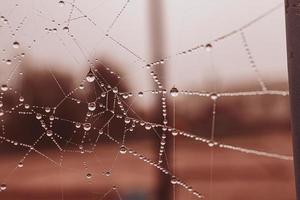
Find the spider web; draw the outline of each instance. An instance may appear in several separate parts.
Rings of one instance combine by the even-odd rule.
[[[215,133],[217,113],[217,105],[220,99],[232,97],[268,95],[286,97],[289,93],[285,90],[270,90],[262,77],[250,46],[245,30],[283,6],[280,4],[240,27],[214,39],[151,62],[132,50],[112,35],[111,31],[118,26],[119,21],[126,10],[133,2],[129,0],[124,0],[116,12],[112,13],[113,17],[105,27],[100,26],[90,14],[106,1],[101,1],[96,5],[92,5],[90,11],[83,11],[78,0],[47,3],[65,11],[62,16],[56,17],[35,6],[31,6],[33,15],[24,15],[18,23],[12,22],[14,13],[28,2],[17,1],[11,10],[1,9],[1,32],[10,38],[7,45],[3,48],[2,61],[6,69],[5,80],[2,84],[1,89],[0,113],[2,132],[0,138],[2,147],[7,150],[21,152],[22,156],[16,163],[15,167],[7,170],[5,176],[0,178],[2,183],[0,191],[5,192],[11,188],[9,181],[11,176],[26,166],[32,154],[36,154],[55,166],[61,173],[72,171],[85,177],[88,183],[93,184],[98,176],[110,177],[114,170],[117,160],[126,155],[137,159],[158,171],[169,179],[171,185],[175,188],[179,187],[196,198],[205,198],[207,194],[202,193],[201,188],[196,188],[176,175],[176,155],[176,138],[183,137],[195,143],[204,144],[213,149],[220,149],[273,159],[284,160],[288,162],[292,161],[292,156],[243,147],[225,143],[215,139]],[[161,80],[160,74],[154,71],[161,68],[170,61],[202,51],[212,56],[215,45],[235,36],[239,36],[250,66],[261,90],[230,92],[182,90],[175,87],[168,89]],[[54,37],[62,50],[68,53],[70,58],[81,67],[83,64],[80,56],[89,66],[80,81],[76,81],[76,86],[69,90],[56,73],[49,69],[45,70],[59,92],[54,94],[51,88],[44,88],[49,98],[54,105],[47,104],[37,105],[31,99],[30,93],[26,94],[26,85],[19,87],[17,83],[26,75],[25,67],[27,54],[23,50],[32,51],[43,39]],[[121,76],[101,58],[93,59],[97,47],[108,40],[128,54],[133,60],[133,64],[139,66],[140,70],[150,75],[156,88],[134,92],[128,91],[122,87],[122,82],[127,81],[131,76]],[[211,137],[202,137],[199,133],[176,128],[176,99],[180,96],[194,96],[198,98],[207,98],[212,102]],[[160,115],[162,119],[158,122],[147,120],[134,109],[134,105],[137,99],[144,99],[152,96],[159,97],[161,104]],[[157,156],[152,158],[131,146],[127,140],[141,133],[154,135],[159,146]],[[77,21],[83,21],[86,26],[81,28],[95,30],[99,37],[95,43],[95,48],[88,49],[82,45],[79,34],[72,30]],[[91,162],[96,162],[100,167],[102,161],[96,149],[104,143],[116,144],[117,149],[107,155],[112,158],[111,167],[102,167],[102,173],[94,173]],[[103,199],[112,194],[116,195],[118,199],[122,199],[119,189],[115,184],[104,194],[97,194],[97,199]],[[16,134],[18,124],[22,124],[24,131],[32,131],[35,135]],[[26,33],[26,27],[36,26],[36,29],[43,29],[43,33]],[[41,146],[55,146],[56,153],[49,155]],[[169,142],[172,146],[173,155],[171,161],[166,152],[166,146]],[[68,164],[68,157],[78,157],[80,162],[73,165]],[[18,52],[15,56],[11,56],[12,52]],[[79,50],[75,54],[73,48]],[[42,26],[38,23],[42,19]],[[61,199],[65,199],[63,193]]]

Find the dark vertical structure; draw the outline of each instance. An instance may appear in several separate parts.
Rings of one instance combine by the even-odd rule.
[[[163,6],[164,2],[163,0],[148,0],[149,10],[149,19],[151,38],[150,38],[152,53],[152,57],[153,61],[159,60],[165,56],[164,39],[164,10]],[[163,175],[159,170],[158,178],[157,195],[155,199],[160,200],[167,200],[171,199],[171,190],[169,178],[165,175]],[[156,74],[160,77],[164,77],[164,67],[157,66],[155,69]],[[154,113],[161,113],[160,106],[156,106],[156,109]],[[165,152],[168,156],[168,147],[166,144],[165,148]],[[158,145],[155,149],[159,149],[159,142],[155,141]],[[157,99],[157,104],[161,104],[160,99]],[[157,120],[158,114],[155,114],[156,121]],[[162,123],[162,116],[159,116]],[[162,79],[161,81],[162,85],[164,82]]]
[[[287,45],[288,68],[290,97],[291,111],[291,121],[293,136],[293,142],[294,164],[295,174],[296,188],[296,192],[297,200],[300,200],[300,0],[285,0],[286,23]]]

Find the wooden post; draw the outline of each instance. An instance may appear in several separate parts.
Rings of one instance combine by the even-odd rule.
[[[285,0],[286,24],[287,50],[288,64],[289,86],[290,95],[291,115],[291,121],[293,136],[293,142],[294,164],[295,175],[296,187],[296,192],[297,200],[300,200],[300,0]]]
[[[152,46],[152,59],[155,61],[160,59],[165,56],[164,38],[164,10],[163,5],[166,1],[158,0],[148,0],[149,4],[149,20],[151,35],[150,41]],[[159,182],[157,186],[156,195],[155,199],[160,200],[171,200],[171,189],[170,182],[169,178],[165,175],[158,171],[158,180]],[[156,106],[157,110],[154,111],[155,115],[155,119],[160,118],[162,123],[162,115],[158,116],[158,113],[161,113],[161,103],[160,99],[157,99],[158,106]],[[164,67],[157,66],[155,70],[159,77],[164,77]],[[158,145],[155,145],[155,149],[158,155],[159,146],[160,147],[158,139],[155,141]],[[166,155],[169,155],[169,151],[168,146],[170,145],[165,145],[165,151]],[[164,86],[164,82],[162,79],[161,82]],[[160,131],[159,130],[159,135],[162,135]],[[162,166],[167,167],[163,163]]]

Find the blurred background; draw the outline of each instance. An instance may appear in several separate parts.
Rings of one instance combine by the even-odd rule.
[[[8,85],[8,91],[2,89],[0,106],[4,113],[1,117],[0,167],[1,199],[14,200],[87,200],[108,199],[139,200],[198,199],[193,193],[170,183],[170,176],[166,176],[158,169],[128,152],[124,154],[119,152],[122,143],[157,163],[163,132],[157,128],[147,131],[144,127],[137,125],[124,137],[124,118],[112,117],[106,113],[97,118],[97,113],[104,111],[102,105],[113,107],[117,98],[110,89],[116,87],[129,116],[142,121],[163,124],[161,94],[157,90],[164,89],[166,98],[168,126],[209,139],[214,126],[214,140],[230,145],[285,155],[292,155],[288,96],[278,95],[261,95],[220,97],[215,101],[205,96],[179,94],[174,99],[169,92],[173,86],[180,91],[195,91],[219,94],[263,90],[262,85],[269,90],[288,91],[287,76],[284,9],[283,1],[273,0],[250,1],[244,0],[208,1],[184,0],[73,0],[67,1],[47,0],[0,0],[1,5],[0,38],[0,79],[2,86]],[[266,157],[218,148],[178,135],[174,145],[174,137],[168,130],[162,166],[172,172],[176,169],[176,176],[210,200],[236,200],[240,199],[287,200],[295,199],[293,167],[292,161]],[[88,134],[82,128],[83,124],[90,120],[94,128],[104,127],[104,134],[100,136],[94,129]],[[45,129],[49,125],[55,134],[52,138],[45,136]],[[88,103],[96,101],[96,108],[89,117]],[[91,70],[97,81],[90,83],[85,79]],[[212,125],[214,102],[216,106],[215,126]],[[35,152],[18,143],[34,146]],[[80,122],[81,129],[75,128],[74,122]],[[109,138],[104,135],[111,135],[119,144]],[[147,69],[147,64],[159,62]],[[108,94],[101,98],[104,89]],[[143,97],[137,94],[143,90]],[[6,139],[18,142],[13,144]],[[26,109],[26,104],[30,105],[30,109]],[[55,118],[51,121],[51,112]],[[43,114],[39,120],[37,114]],[[116,109],[117,114],[123,113]]]

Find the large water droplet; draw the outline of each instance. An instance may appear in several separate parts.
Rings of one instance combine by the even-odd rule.
[[[118,89],[119,88],[115,87],[112,89],[113,93],[116,93],[114,94],[118,93]]]
[[[212,47],[213,46],[209,43],[205,45],[205,50],[209,52],[210,50],[211,52]]]
[[[177,180],[175,176],[172,176],[171,181],[170,179],[171,184],[176,184],[177,182]]]
[[[178,96],[178,92],[179,92],[177,88],[176,87],[172,87],[174,88],[171,88],[170,92],[171,96],[175,97]]]
[[[7,91],[8,90],[8,86],[5,84],[4,83],[1,87],[2,92],[3,91]]]
[[[88,110],[93,111],[96,109],[96,103],[94,102],[90,102],[92,103],[88,103]]]
[[[217,100],[218,96],[216,93],[212,93],[211,92],[210,97],[212,100]]]
[[[36,119],[38,119],[38,120],[42,118],[42,115],[39,113],[36,114]]]
[[[18,49],[20,46],[19,42],[15,41],[14,43],[13,41],[13,48]]]
[[[58,2],[58,3],[62,8],[65,4],[65,2],[61,0],[61,1]]]
[[[138,92],[138,96],[141,97],[143,97],[143,92]]]
[[[123,154],[125,154],[127,152],[127,148],[123,145],[121,145],[120,149],[120,153]]]
[[[69,27],[65,26],[67,27],[63,27],[63,31],[68,32],[69,32]]]
[[[91,128],[91,124],[89,123],[85,123],[83,124],[83,128],[85,131],[89,131]]]
[[[22,168],[24,166],[23,162],[19,162],[18,165],[19,168]]]
[[[93,82],[95,79],[95,77],[91,69],[90,70],[87,75],[86,78],[87,81],[89,82]]]
[[[3,183],[3,184],[0,185],[0,190],[3,191],[7,189],[7,185]]]
[[[53,131],[51,130],[47,130],[46,133],[47,136],[50,137],[53,135]]]
[[[11,65],[12,64],[12,60],[8,59],[7,58],[6,63],[7,65]]]
[[[151,124],[147,123],[145,126],[145,128],[146,130],[150,130],[152,128]]]
[[[92,174],[91,173],[87,173],[86,176],[87,179],[91,179],[92,178]]]

